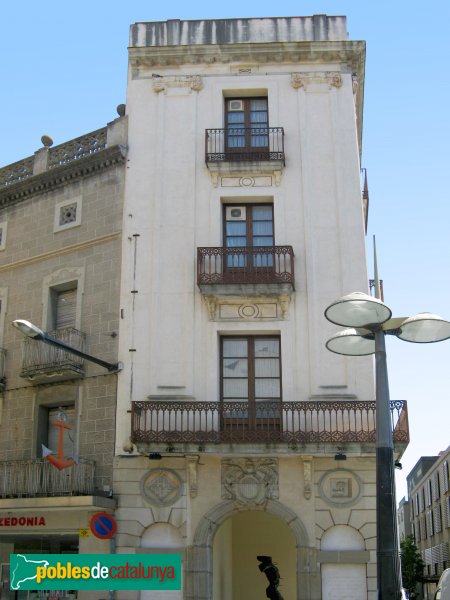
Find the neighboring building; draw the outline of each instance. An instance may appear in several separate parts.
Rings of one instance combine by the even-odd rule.
[[[437,456],[431,457],[421,457],[407,477],[408,493],[410,505],[412,529],[416,544],[421,554],[425,565],[424,578],[424,598],[433,598],[436,585],[443,570],[449,567],[450,517],[450,500],[449,477],[450,447]]]
[[[257,555],[269,554],[280,567],[283,597],[300,600],[376,599],[375,428],[373,358],[343,358],[326,351],[325,342],[335,330],[324,318],[324,309],[342,294],[368,290],[365,253],[366,194],[361,192],[360,166],[365,55],[365,42],[348,40],[345,17],[305,17],[138,23],[131,26],[127,104],[129,149],[125,191],[119,354],[126,366],[119,376],[114,491],[118,498],[117,552],[181,551],[184,555],[184,593],[164,592],[164,599],[207,600],[245,600],[264,597],[267,581],[258,569]],[[402,401],[393,410],[397,459],[408,442],[407,418]],[[120,596],[136,599],[135,591]]]
[[[398,505],[397,514],[397,521],[399,541],[412,535],[412,531],[410,517],[410,502],[404,496]]]
[[[88,533],[91,515],[99,511],[113,512],[112,483],[117,375],[64,351],[23,336],[10,325],[14,319],[26,319],[70,345],[89,354],[113,363],[117,361],[123,193],[126,147],[126,117],[122,116],[104,128],[55,147],[46,135],[42,139],[44,146],[31,157],[0,169],[0,345],[1,349],[0,452],[0,557],[2,580],[2,598],[27,597],[27,592],[8,593],[9,553],[88,553],[109,552],[111,542],[99,539]],[[60,471],[42,456],[42,444],[57,453],[59,427],[52,424],[65,419],[72,427],[64,435],[64,455],[78,457],[78,464]],[[98,593],[80,592],[80,597],[99,598]]]

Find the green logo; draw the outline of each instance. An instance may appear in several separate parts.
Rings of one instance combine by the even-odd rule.
[[[33,555],[10,554],[10,590],[177,590],[181,590],[181,554],[147,554],[143,555],[129,554],[63,554]]]

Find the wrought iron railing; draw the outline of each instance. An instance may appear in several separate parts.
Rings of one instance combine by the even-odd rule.
[[[298,444],[321,443],[373,443],[376,439],[376,401],[334,401],[258,402],[252,420],[244,418],[250,413],[247,402],[208,402],[159,400],[132,402],[132,441],[137,444],[160,443],[275,443]],[[395,443],[409,443],[409,432],[406,401],[391,401],[391,411],[394,439]]]
[[[0,498],[52,496],[73,496],[90,495],[94,493],[94,480],[95,462],[79,459],[79,463],[67,469],[60,471],[53,466],[46,458],[39,459],[8,461],[0,461]]]
[[[261,283],[270,284],[291,284],[294,289],[294,255],[292,246],[269,246],[265,247],[203,247],[197,249],[197,285],[214,284],[257,284]]]
[[[253,128],[211,129],[207,129],[205,137],[205,146],[206,162],[243,161],[271,161],[275,160],[285,162],[284,143],[284,129],[281,127],[252,127]]]
[[[81,375],[84,373],[84,360],[64,350],[30,338],[24,338],[23,343],[23,354],[21,376],[28,377],[41,373],[51,372],[69,369]],[[54,330],[47,334],[78,350],[84,351],[85,334],[71,327]]]

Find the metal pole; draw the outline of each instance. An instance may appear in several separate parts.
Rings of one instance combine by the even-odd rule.
[[[385,335],[381,328],[374,332],[375,338],[376,388],[376,511],[377,533],[377,572],[378,600],[397,600],[400,596],[400,575],[397,530],[394,463],[392,426],[391,419],[385,343]]]
[[[112,372],[120,370],[122,367],[121,363],[110,363],[96,357],[87,354],[68,345],[61,341],[50,336],[43,331],[42,334],[37,335],[33,339],[39,340],[43,342],[61,349],[92,362],[93,362],[105,368],[109,371]]]

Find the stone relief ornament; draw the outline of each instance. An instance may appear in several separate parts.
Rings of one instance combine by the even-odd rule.
[[[278,499],[278,463],[277,459],[260,459],[242,458],[240,459],[222,459],[222,498],[235,501],[240,504],[249,505],[256,505],[264,503],[268,499]]]
[[[354,504],[361,498],[363,491],[363,483],[359,476],[352,471],[344,469],[327,471],[322,477],[319,483],[319,493],[323,500],[328,504],[336,506],[348,506]]]
[[[181,496],[183,483],[179,475],[174,471],[170,469],[164,469],[154,469],[144,475],[141,481],[141,493],[146,500],[152,504],[158,506],[166,506],[173,505]]]
[[[290,82],[292,87],[295,89],[306,87],[311,84],[327,84],[330,88],[333,87],[339,88],[343,85],[341,74],[337,72],[329,71],[324,72],[314,72],[296,73],[292,73]]]
[[[304,456],[302,460],[303,466],[304,490],[304,495],[305,499],[310,500],[312,493],[312,457],[308,457]]]
[[[174,76],[155,77],[152,82],[153,91],[157,93],[164,91],[171,87],[176,87],[180,88],[184,87],[189,88],[194,91],[200,91],[203,87],[202,78],[198,75],[185,75],[187,76],[172,77]]]

